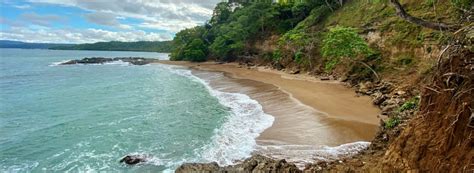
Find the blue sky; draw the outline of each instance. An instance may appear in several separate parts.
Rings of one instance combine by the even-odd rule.
[[[182,29],[191,27],[202,24],[211,17],[213,6],[222,0],[0,0],[0,40],[13,40],[31,42],[62,43],[89,43],[101,41],[154,41],[171,40],[176,32]]]

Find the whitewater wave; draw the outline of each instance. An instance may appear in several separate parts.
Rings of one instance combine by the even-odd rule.
[[[54,62],[49,65],[50,66],[58,66],[63,63],[65,63],[69,61],[72,61],[70,60],[64,60],[62,61]]]
[[[176,66],[172,66],[166,65],[165,68],[176,74],[187,77],[192,80],[203,84],[208,90],[210,94],[218,99],[219,103],[229,108],[230,108],[230,114],[220,128],[214,130],[214,134],[211,138],[211,142],[203,147],[195,150],[196,155],[200,158],[183,161],[186,162],[217,162],[219,165],[224,166],[235,164],[237,161],[245,159],[251,156],[252,152],[255,151],[257,146],[256,139],[264,130],[272,126],[274,119],[274,117],[268,114],[264,113],[262,106],[255,100],[244,94],[223,92],[212,88],[209,84],[209,82],[197,77],[192,74],[190,70],[181,68]]]
[[[258,153],[264,155],[278,159],[286,159],[287,161],[295,163],[299,168],[304,168],[305,164],[310,163],[321,161],[332,161],[352,156],[367,148],[370,144],[370,142],[359,141],[359,142],[348,143],[333,147],[325,146],[301,145],[262,145],[258,146]]]

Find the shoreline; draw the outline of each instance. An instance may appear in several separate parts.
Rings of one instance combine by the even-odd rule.
[[[259,102],[262,106],[265,113],[269,114],[275,118],[273,125],[265,130],[256,140],[257,144],[256,151],[252,154],[259,154],[279,159],[285,159],[291,162],[299,162],[300,166],[313,161],[315,157],[333,159],[332,151],[325,151],[323,147],[337,147],[344,144],[356,143],[362,141],[372,141],[379,126],[378,116],[381,111],[372,104],[370,97],[366,96],[357,96],[353,90],[336,81],[320,81],[305,75],[287,75],[279,71],[267,69],[254,69],[240,68],[237,63],[219,64],[207,62],[201,63],[166,61],[158,61],[162,64],[183,66],[191,69],[193,74],[201,78],[209,77],[209,73],[222,73],[221,78],[209,80],[212,87],[225,92],[242,93]],[[358,151],[361,147],[353,147]],[[344,155],[348,153],[340,153]]]
[[[164,60],[157,62],[161,64],[184,66],[192,69],[199,70],[220,72],[224,72],[227,77],[238,79],[247,79],[273,85],[277,87],[288,94],[299,102],[316,110],[328,114],[329,118],[333,118],[370,124],[378,126],[380,120],[376,117],[381,113],[380,109],[373,105],[370,96],[357,96],[353,90],[343,85],[343,83],[334,80],[328,81],[322,81],[308,75],[302,74],[288,74],[277,70],[260,68],[254,69],[242,68],[236,63],[217,64],[213,62],[196,63],[181,61],[171,61]],[[365,106],[359,108],[350,110],[355,106]],[[316,98],[311,96],[319,96]],[[310,88],[311,86],[317,88]],[[303,84],[300,86],[297,84]]]

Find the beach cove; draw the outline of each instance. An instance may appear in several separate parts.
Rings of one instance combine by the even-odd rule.
[[[184,66],[192,69],[193,75],[208,81],[210,86],[217,90],[234,93],[242,93],[259,102],[266,113],[275,117],[273,125],[267,129],[256,139],[258,146],[254,153],[298,163],[302,165],[316,160],[332,159],[357,153],[369,144],[365,142],[373,139],[379,124],[378,115],[381,111],[371,103],[370,96],[357,96],[353,90],[336,81],[322,81],[304,74],[292,75],[261,67],[251,69],[243,68],[236,63],[219,64],[210,62],[204,63],[199,63],[168,61],[159,61],[163,64]]]

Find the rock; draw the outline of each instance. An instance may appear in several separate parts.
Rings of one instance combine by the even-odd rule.
[[[406,92],[401,90],[399,90],[394,93],[397,95],[402,96],[406,94]]]
[[[388,115],[399,106],[395,105],[388,105],[383,107],[382,106],[381,114],[384,115]]]
[[[278,63],[277,63],[273,65],[275,69],[280,70],[284,69],[285,68],[282,64]]]
[[[325,80],[330,80],[330,77],[328,76],[322,76],[321,75],[320,80],[324,81]]]
[[[120,61],[127,62],[134,65],[144,65],[155,62],[158,62],[158,59],[145,58],[137,57],[121,57],[111,58],[97,57],[93,57],[91,58],[85,58],[78,60],[72,60],[59,64],[62,65],[82,64],[102,64],[115,61]]]
[[[384,94],[388,94],[392,91],[393,85],[391,83],[385,82],[380,82],[382,83],[378,83],[377,86],[374,87],[374,89],[383,93]]]
[[[128,155],[124,157],[120,160],[120,163],[123,163],[124,162],[129,165],[134,165],[142,162],[146,162],[146,159],[144,157],[137,155]]]
[[[300,72],[300,70],[293,70],[295,71],[291,71],[290,74],[299,74]]]
[[[339,81],[343,82],[347,82],[349,78],[348,77],[347,75],[344,75],[340,77],[339,80]]]
[[[387,95],[385,95],[379,92],[376,93],[372,95],[374,96],[373,103],[375,105],[379,105],[384,102],[387,98]]]
[[[359,90],[357,91],[363,94],[370,94],[372,93],[373,83],[369,81],[368,81],[364,83],[360,83],[359,86]]]
[[[175,173],[199,172],[223,172],[221,173],[228,172],[277,172],[294,173],[298,173],[303,172],[298,169],[295,165],[291,163],[287,163],[284,159],[280,160],[276,160],[263,156],[259,155],[255,155],[250,158],[236,165],[229,166],[223,167],[219,167],[216,162],[210,163],[187,163],[182,165],[176,169]]]

